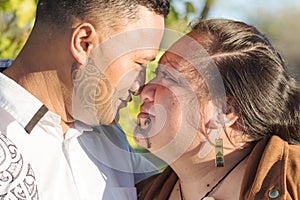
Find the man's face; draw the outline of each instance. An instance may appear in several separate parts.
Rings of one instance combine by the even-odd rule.
[[[129,23],[123,28],[109,37],[101,43],[92,51],[91,55],[85,65],[81,66],[74,77],[73,108],[74,118],[91,125],[108,124],[112,123],[117,113],[119,108],[126,106],[127,102],[131,100],[130,90],[137,89],[136,82],[137,78],[141,80],[146,66],[149,62],[155,59],[163,33],[164,25],[164,20],[163,16],[158,15],[150,11],[143,7],[140,7],[139,16],[139,20]]]

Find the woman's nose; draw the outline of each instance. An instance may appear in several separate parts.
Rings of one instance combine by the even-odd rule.
[[[145,102],[150,102],[154,100],[154,97],[156,89],[156,84],[149,82],[149,83],[145,85],[141,92],[140,97],[141,100]]]

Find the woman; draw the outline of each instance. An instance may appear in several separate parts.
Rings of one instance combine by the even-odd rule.
[[[140,199],[182,199],[186,200],[205,199],[223,199],[227,200],[246,199],[300,199],[300,125],[300,103],[299,86],[293,78],[288,75],[283,60],[265,37],[253,27],[243,23],[224,19],[213,19],[200,22],[193,27],[192,31],[178,41],[164,54],[156,71],[156,76],[143,90],[140,97],[143,101],[139,117],[139,124],[135,131],[137,142],[166,161],[170,165],[162,173],[143,182],[138,186]]]

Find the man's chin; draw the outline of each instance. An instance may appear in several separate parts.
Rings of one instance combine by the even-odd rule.
[[[114,125],[112,124],[117,124],[118,123],[120,118],[120,115],[119,110],[116,114],[115,118],[112,122],[111,124]]]
[[[100,115],[99,120],[99,125],[113,125],[118,123],[120,117],[119,110],[119,108],[117,111],[106,115],[105,117],[103,116],[101,117]]]
[[[127,107],[127,101],[122,101],[118,108],[119,111],[121,109]]]

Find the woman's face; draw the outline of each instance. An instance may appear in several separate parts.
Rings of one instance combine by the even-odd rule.
[[[164,155],[168,155],[167,159],[170,160],[170,153],[174,158],[181,155],[191,144],[197,133],[200,115],[198,101],[193,88],[189,80],[178,71],[176,65],[178,66],[182,63],[180,58],[173,53],[167,52],[162,57],[156,70],[156,77],[146,85],[142,92],[140,97],[143,102],[138,116],[139,124],[135,130],[135,137],[138,144],[147,148],[152,152],[164,159]]]

